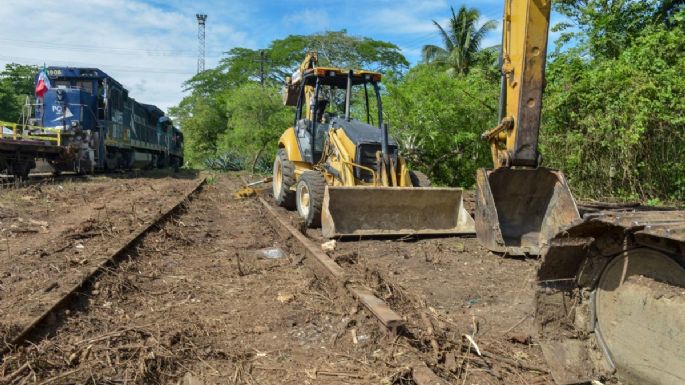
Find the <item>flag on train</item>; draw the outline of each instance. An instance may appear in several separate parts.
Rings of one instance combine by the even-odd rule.
[[[51,87],[50,81],[45,68],[43,68],[39,74],[35,89],[35,93],[37,97],[42,98],[45,94]]]

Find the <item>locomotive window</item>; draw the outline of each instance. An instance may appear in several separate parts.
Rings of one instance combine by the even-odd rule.
[[[80,88],[89,93],[92,95],[93,93],[93,82],[91,81],[77,81],[76,83],[76,87]]]
[[[118,89],[114,88],[111,90],[110,97],[110,102],[112,103],[112,107],[116,110],[121,111],[123,110],[123,104],[121,91]]]
[[[62,87],[67,87],[67,89],[70,85],[70,82],[65,80],[58,80],[51,83],[56,87],[56,88],[61,86]]]

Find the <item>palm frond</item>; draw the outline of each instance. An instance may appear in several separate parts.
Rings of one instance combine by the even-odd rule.
[[[448,52],[444,49],[435,45],[425,45],[422,49],[422,58],[424,62],[428,63],[435,62],[439,63],[445,60],[443,58],[447,56]]]
[[[437,21],[433,20],[434,25],[437,27],[443,40],[443,45],[444,43],[446,51],[450,51],[455,48],[454,47],[454,43],[452,38],[450,35]]]

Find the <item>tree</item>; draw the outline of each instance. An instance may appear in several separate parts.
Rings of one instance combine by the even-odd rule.
[[[658,23],[646,27],[634,36],[628,47],[623,48],[616,58],[598,57],[589,58],[576,50],[558,53],[549,64],[541,141],[543,155],[552,166],[565,171],[575,192],[580,196],[597,198],[622,197],[633,199],[685,199],[685,154],[682,150],[685,145],[685,102],[681,96],[685,94],[685,80],[682,75],[685,70],[685,10],[673,16],[673,25]]]
[[[682,0],[559,0],[554,3],[556,10],[570,21],[554,26],[554,30],[564,32],[558,43],[564,44],[575,39],[575,46],[579,46],[585,53],[597,58],[617,58],[621,52],[631,46],[635,40],[647,27],[656,25],[675,26],[673,18],[684,6]]]
[[[34,95],[34,79],[40,68],[34,66],[11,63],[6,65],[3,71],[0,72],[0,120],[12,122],[19,122],[23,106],[25,105],[26,97]]]
[[[384,97],[384,120],[389,123],[392,136],[399,142],[401,151],[411,166],[424,172],[438,184],[467,187],[472,187],[475,181],[476,168],[488,166],[490,157],[487,143],[479,139],[482,133],[495,125],[497,114],[498,86],[496,82],[492,82],[480,73],[474,72],[466,76],[454,77],[443,71],[437,71],[429,65],[423,64],[412,68],[401,81],[387,84],[387,93]]]
[[[219,139],[218,152],[236,152],[248,158],[251,162],[253,172],[257,163],[263,155],[267,148],[276,148],[278,139],[282,133],[292,122],[294,112],[289,108],[284,108],[279,88],[273,87],[262,87],[258,84],[252,83],[247,83],[230,92],[231,93],[227,99],[226,109],[228,117],[227,129]],[[269,154],[268,160],[272,160],[273,154]]]
[[[184,134],[184,156],[186,161],[195,166],[201,165],[205,159],[216,154],[219,137],[225,132],[227,125],[227,118],[225,110],[225,94],[219,93],[212,94],[210,98],[201,94],[194,93],[189,96],[185,97],[179,105],[169,109],[169,114],[177,125],[181,127]]]
[[[255,89],[244,86],[258,84],[261,76],[265,76],[265,85],[269,98],[262,107],[275,113],[272,102],[278,100],[280,110],[286,111],[277,92],[287,76],[291,76],[309,51],[318,50],[321,65],[368,69],[384,72],[403,72],[409,65],[397,45],[364,37],[350,36],[343,30],[307,35],[293,35],[271,42],[267,48],[259,50],[238,47],[228,51],[217,67],[199,73],[185,83],[185,89],[191,93],[169,112],[180,125],[186,136],[186,157],[192,164],[199,165],[206,158],[216,155],[217,151],[225,151],[229,143],[234,151],[251,156],[256,155],[265,142],[259,138],[260,143],[255,151],[251,143],[231,139],[246,127],[245,120],[238,124],[232,120],[237,112],[231,109],[238,101],[249,108],[247,94],[257,98],[263,98],[267,95],[257,95]],[[262,68],[259,61],[261,50],[268,61]],[[279,131],[285,130],[286,124],[279,126]]]
[[[480,14],[478,10],[474,8],[467,9],[463,4],[456,13],[451,6],[451,17],[449,21],[449,25],[447,29],[443,28],[437,21],[433,20],[434,25],[437,27],[443,41],[444,47],[440,47],[435,45],[427,45],[422,48],[422,55],[425,63],[435,63],[448,66],[450,71],[459,74],[466,74],[469,70],[473,62],[474,56],[480,49],[480,45],[485,35],[497,27],[497,22],[492,20],[486,22],[479,27]]]

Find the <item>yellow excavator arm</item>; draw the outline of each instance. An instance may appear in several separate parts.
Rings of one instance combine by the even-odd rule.
[[[551,0],[505,0],[503,23],[502,58],[502,86],[500,98],[500,123],[494,128],[484,133],[482,137],[490,143],[494,166],[492,170],[480,169],[477,174],[477,206],[475,218],[478,238],[485,247],[493,251],[515,255],[538,255],[541,248],[561,227],[579,219],[579,214],[573,197],[561,172],[541,167],[541,158],[538,151],[538,138],[539,134],[551,4]]]
[[[482,135],[490,142],[494,168],[516,166],[539,167],[538,140],[544,84],[544,70],[546,59],[551,0],[506,0],[503,20],[502,71],[503,75],[500,112],[500,125]]]
[[[685,296],[672,294],[684,292],[685,283],[685,212],[661,211],[610,210],[586,214],[582,220],[562,172],[542,167],[538,149],[551,0],[505,0],[502,49],[502,84],[499,125],[482,135],[491,145],[494,170],[478,170],[475,220],[477,235],[482,244],[490,250],[511,255],[542,255],[537,277],[538,289],[535,296],[539,346],[548,363],[551,376],[558,385],[589,383],[598,378],[608,378],[610,383],[660,385],[685,384],[685,317]]]

